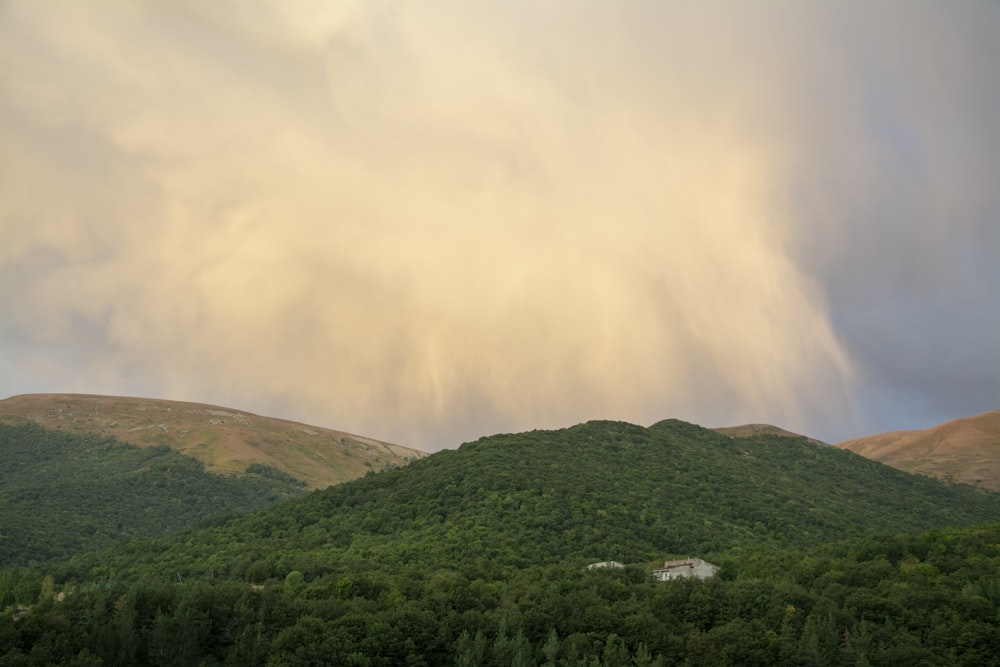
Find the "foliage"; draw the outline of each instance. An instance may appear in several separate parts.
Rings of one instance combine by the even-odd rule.
[[[307,486],[305,482],[298,479],[276,468],[259,463],[252,463],[247,466],[245,472],[249,475],[259,475],[265,478],[282,482],[289,485],[303,487]]]
[[[50,560],[109,546],[132,538],[156,536],[256,510],[302,493],[300,484],[271,476],[251,476],[239,479],[205,473],[201,464],[162,445],[140,449],[106,437],[65,433],[30,424],[13,426],[0,424],[0,566]]]
[[[390,568],[375,564],[369,572],[304,580],[299,572],[261,587],[232,580],[166,581],[151,577],[141,583],[69,584],[61,601],[40,588],[32,610],[15,620],[11,613],[0,616],[0,665],[83,664],[80,657],[102,661],[94,664],[375,665],[956,665],[1000,665],[1000,525],[888,537],[864,537],[813,548],[758,552],[726,563],[727,576],[654,583],[642,567],[592,571],[563,564],[524,567],[502,577],[452,569]],[[0,591],[10,585],[9,577],[28,573],[7,570],[0,578]]]
[[[310,577],[374,561],[395,565],[447,566],[465,562],[474,568],[508,569],[543,563],[602,561],[647,562],[668,555],[709,555],[733,549],[820,544],[853,535],[905,532],[989,522],[1000,518],[1000,496],[901,472],[845,451],[789,438],[767,436],[736,440],[681,422],[664,422],[647,429],[622,423],[593,422],[568,429],[494,436],[411,463],[407,468],[383,472],[318,492],[197,536],[191,541],[169,539],[107,555],[130,578],[167,562],[186,576],[199,576],[209,571],[260,583],[298,569]],[[95,564],[93,558],[78,561],[81,577]]]
[[[836,449],[773,435],[735,440],[677,421],[646,428],[598,421],[566,430],[495,436],[414,462],[404,469],[378,473],[197,532],[134,543],[60,563],[0,572],[0,664],[103,664],[588,665],[1000,665],[1000,525],[948,528],[995,522],[1000,515],[1000,496],[911,476]],[[656,583],[647,575],[652,563],[672,555],[703,555],[723,566],[716,579]],[[621,570],[586,571],[587,562],[614,559],[632,564]]]

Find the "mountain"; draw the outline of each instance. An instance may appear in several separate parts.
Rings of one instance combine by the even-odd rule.
[[[866,457],[908,472],[926,475],[1000,492],[1000,409],[970,417],[957,419],[923,430],[897,431],[868,436],[837,443],[836,447],[852,451]]]
[[[474,562],[480,567],[499,568],[572,560],[646,562],[665,554],[686,555],[716,554],[739,548],[804,546],[875,533],[908,532],[1000,520],[1000,496],[902,472],[845,451],[784,437],[762,435],[734,439],[694,425],[670,419],[647,428],[619,422],[591,422],[567,429],[492,436],[388,471],[329,488],[204,533],[184,545],[168,541],[144,551],[133,549],[120,564],[122,572],[166,559],[192,577],[204,572],[204,558],[211,553],[214,570],[259,582],[284,577],[289,569],[309,570],[316,565],[291,566],[290,550],[322,563],[319,572],[346,567],[370,567],[371,562],[417,563]]]
[[[210,473],[242,475],[250,464],[257,464],[278,470],[304,482],[312,490],[363,476],[370,471],[404,465],[427,454],[421,451],[343,432],[211,405],[155,399],[74,394],[29,394],[0,400],[0,423],[34,422],[46,427],[72,433],[87,433],[112,437],[138,447],[164,445],[200,461]]]
[[[616,422],[591,422],[565,429],[492,436],[385,471],[315,492],[203,530],[132,543],[62,563],[0,573],[0,635],[0,655],[13,664],[230,664],[253,665],[544,664],[661,665],[825,664],[994,664],[1000,605],[998,526],[974,527],[1000,520],[1000,495],[898,471],[844,450],[779,435],[732,437],[671,419],[647,428]],[[675,556],[700,556],[723,568],[712,580],[654,583],[647,574],[654,564]],[[588,572],[586,564],[613,559],[626,567]]]
[[[104,436],[56,431],[30,423],[16,425],[0,424],[0,566],[42,562],[109,547],[129,539],[159,536],[264,508],[279,501],[305,494],[304,484],[276,470],[259,466],[239,478],[206,473],[201,463],[162,445],[138,448]]]
[[[756,435],[769,435],[796,438],[803,438],[811,443],[819,445],[825,445],[827,443],[768,424],[745,424],[745,425],[726,427],[714,427],[712,430],[725,435],[736,438],[741,438],[750,437]]]

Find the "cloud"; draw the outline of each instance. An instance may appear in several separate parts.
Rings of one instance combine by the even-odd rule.
[[[822,285],[830,304],[831,320],[854,363],[865,425],[872,430],[915,428],[995,408],[1000,397],[1000,381],[990,369],[1000,368],[1000,345],[991,340],[1000,323],[999,285],[1000,217],[1000,136],[991,128],[1000,109],[1000,82],[991,72],[1000,48],[991,36],[1000,26],[1000,8],[990,3],[970,3],[957,12],[947,12],[932,3],[884,4],[862,21],[847,11],[828,26],[827,42],[835,51],[813,51],[796,65],[802,81],[814,81],[793,111],[800,123],[815,124],[811,131],[794,134],[802,142],[789,177],[792,218],[800,221],[791,251]]]
[[[936,150],[938,115],[965,114],[967,90],[981,79],[953,82],[954,105],[935,101],[940,90],[887,73],[903,89],[871,97],[863,64],[844,63],[843,36],[827,27],[838,12],[698,8],[638,2],[625,4],[228,2],[44,4],[13,1],[0,8],[2,162],[0,284],[9,316],[0,328],[7,365],[38,389],[138,393],[226,403],[434,449],[497,430],[558,426],[595,417],[648,423],[670,415],[711,424],[768,420],[815,434],[858,422],[853,394],[871,350],[843,337],[872,323],[852,318],[866,293],[875,308],[892,296],[863,283],[879,275],[867,265],[839,271],[861,238],[885,252],[882,269],[910,287],[911,259],[941,245],[940,219],[956,209],[979,237],[989,228],[981,212],[998,210],[985,185],[956,184],[929,159],[914,177],[913,152]],[[897,235],[871,217],[912,210],[879,195],[882,166],[905,167],[890,188],[895,196],[924,192],[924,183],[944,183],[909,206],[935,205],[897,261],[887,246]],[[916,46],[902,38],[872,57],[887,68],[902,67]],[[920,55],[938,82],[970,64],[954,52],[944,65]],[[945,146],[963,165],[976,128]],[[886,35],[880,23],[857,39],[870,48]],[[957,279],[944,273],[926,278],[926,288]],[[977,205],[955,187],[987,197]]]

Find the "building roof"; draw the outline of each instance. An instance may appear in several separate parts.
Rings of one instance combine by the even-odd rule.
[[[702,559],[696,558],[690,558],[686,559],[669,561],[665,561],[662,569],[671,569],[679,567],[688,566],[694,567],[704,562]]]

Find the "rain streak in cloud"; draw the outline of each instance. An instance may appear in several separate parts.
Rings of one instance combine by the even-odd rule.
[[[340,428],[430,450],[480,435],[608,418],[647,423],[671,416],[712,425],[764,420],[832,441],[894,424],[888,417],[935,409],[947,418],[997,407],[1000,352],[982,331],[997,330],[998,234],[1000,144],[988,131],[1000,113],[996,5],[982,4],[947,11],[919,3],[887,3],[870,11],[842,3],[703,8],[672,3],[238,2],[35,3],[14,0],[0,5],[0,142],[0,296],[0,367],[5,395],[33,391],[86,391],[208,401]]]

